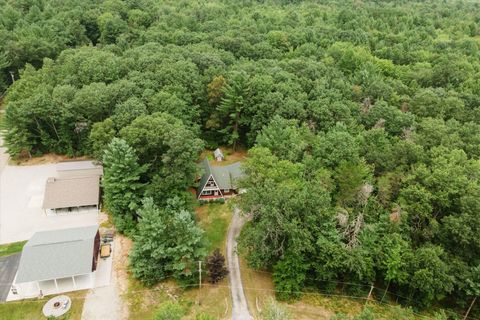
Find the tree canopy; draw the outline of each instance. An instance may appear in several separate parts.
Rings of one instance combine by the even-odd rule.
[[[480,212],[480,4],[473,1],[233,1],[109,1],[0,0],[0,90],[6,111],[4,118],[5,142],[12,157],[30,157],[54,152],[71,156],[91,156],[105,162],[105,204],[116,216],[136,224],[140,235],[155,231],[147,223],[163,225],[166,211],[176,219],[166,221],[182,232],[177,220],[192,227],[191,239],[198,239],[197,229],[184,212],[188,205],[169,210],[171,199],[187,199],[186,189],[195,184],[197,158],[202,149],[228,145],[250,149],[242,185],[248,190],[239,203],[252,216],[241,236],[240,245],[251,266],[272,270],[277,292],[300,292],[305,287],[329,290],[327,283],[346,282],[359,286],[379,285],[398,295],[402,303],[423,307],[440,304],[463,309],[478,292]],[[158,280],[188,269],[188,264],[174,263],[139,240],[133,260],[139,266],[145,253],[171,269],[136,270],[136,276]],[[196,240],[191,243],[192,252],[181,252],[174,238],[169,244],[175,255],[196,256]],[[151,241],[165,241],[158,229]],[[136,208],[146,196],[149,200],[138,213]],[[122,176],[122,168],[131,168],[131,174]],[[476,305],[472,311],[478,317],[480,310]]]

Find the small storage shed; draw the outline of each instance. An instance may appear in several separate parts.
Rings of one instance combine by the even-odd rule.
[[[56,294],[64,292],[93,288],[95,283],[95,274],[100,244],[100,236],[98,230],[98,224],[84,227],[36,232],[24,246],[16,276],[11,289],[11,295],[17,299],[37,297],[41,295]]]
[[[217,161],[219,162],[224,160],[224,155],[222,151],[220,150],[222,149],[217,148],[214,152],[214,156],[216,160]]]
[[[56,167],[58,178],[67,178],[80,177],[95,176],[99,176],[99,177],[103,175],[103,168],[101,165],[89,160],[84,160],[80,161],[65,161],[57,163]]]

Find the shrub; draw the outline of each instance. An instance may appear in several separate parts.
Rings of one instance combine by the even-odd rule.
[[[162,305],[157,312],[155,316],[155,320],[181,320],[181,318],[185,315],[185,311],[184,310],[179,304],[171,302],[169,302],[162,304]]]

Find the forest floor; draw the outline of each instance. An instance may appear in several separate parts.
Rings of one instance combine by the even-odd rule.
[[[65,155],[61,155],[50,153],[45,155],[29,158],[23,158],[14,160],[10,159],[9,163],[10,165],[25,166],[45,164],[49,164],[56,163],[67,160],[87,160],[88,158],[84,156],[85,157],[69,157]]]
[[[200,157],[201,159],[208,158],[211,164],[215,166],[224,166],[229,165],[236,162],[245,160],[247,156],[247,150],[243,148],[238,148],[234,151],[232,148],[228,147],[220,147],[225,157],[224,161],[217,162],[214,158],[213,154],[213,150],[207,150],[203,151]]]

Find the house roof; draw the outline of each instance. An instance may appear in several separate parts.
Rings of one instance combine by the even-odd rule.
[[[89,177],[85,177],[65,178],[61,179],[55,178],[48,178],[46,184],[45,193],[42,208],[45,209],[50,209],[74,207],[93,205],[99,205],[99,176],[91,176]]]
[[[26,244],[23,249],[16,277],[15,283],[19,283],[44,280],[48,280],[85,274],[92,272],[94,242],[96,234],[98,230],[98,225],[94,225],[84,227],[36,232]]]
[[[201,164],[204,171],[199,185],[198,192],[200,193],[208,180],[211,174],[217,184],[220,189],[236,189],[236,180],[242,176],[241,163],[239,162],[224,166],[211,166],[207,158],[205,158]]]
[[[202,170],[203,170],[201,178],[197,192],[201,194],[202,190],[211,174],[212,173],[210,164],[207,158],[205,158],[200,165]]]
[[[214,157],[216,158],[220,157],[223,158],[224,156],[222,151],[218,148],[215,150],[214,151]]]
[[[236,189],[236,179],[242,176],[241,165],[239,161],[230,165],[224,166],[216,166],[212,167],[212,173],[219,188],[222,189]]]
[[[94,169],[98,170],[100,176],[103,172],[103,167],[100,165],[95,163],[95,162],[88,160],[83,160],[81,161],[66,161],[60,162],[56,164],[56,168],[57,172],[69,171],[90,170]]]

